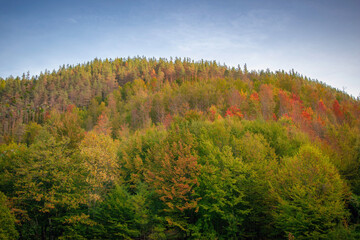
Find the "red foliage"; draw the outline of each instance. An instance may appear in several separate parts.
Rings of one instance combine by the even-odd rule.
[[[257,92],[255,92],[251,94],[250,99],[254,101],[259,101],[259,97]]]
[[[321,113],[325,113],[327,108],[326,107],[321,98],[318,103],[318,108]]]
[[[336,99],[333,104],[333,111],[335,115],[338,119],[342,119],[343,117],[343,110],[342,112],[341,107],[338,101]]]
[[[299,96],[293,93],[292,96],[291,100],[294,102],[296,101],[302,104],[303,103]]]
[[[243,114],[242,114],[240,109],[235,106],[231,106],[231,107],[227,109],[225,116],[226,117],[228,117],[237,116],[241,118],[243,117]]]
[[[274,121],[278,120],[277,119],[277,117],[275,113],[274,112],[272,116]]]
[[[302,111],[302,116],[305,120],[310,121],[312,120],[312,116],[314,112],[313,111],[311,108],[312,107],[310,107],[306,108],[306,109]]]

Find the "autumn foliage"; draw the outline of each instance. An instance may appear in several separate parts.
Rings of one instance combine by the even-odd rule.
[[[342,120],[344,116],[343,112],[339,103],[338,100],[334,100],[332,107],[334,113],[338,120]]]
[[[360,106],[359,99],[292,71],[249,71],[246,66],[231,67],[212,61],[194,61],[188,58],[162,59],[138,57],[96,60],[84,64],[61,66],[58,70],[46,71],[38,76],[0,78],[0,239],[58,239],[360,239],[360,234]]]
[[[243,116],[243,114],[242,114],[240,109],[235,106],[232,106],[226,110],[225,117],[229,117],[238,116],[236,117],[242,118]]]

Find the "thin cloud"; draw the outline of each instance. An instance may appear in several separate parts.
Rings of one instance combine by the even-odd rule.
[[[242,52],[251,50],[255,51],[261,49],[262,42],[272,37],[270,33],[280,31],[285,28],[289,18],[283,13],[264,10],[254,10],[246,14],[237,16],[228,21],[207,21],[207,15],[201,14],[196,15],[195,13],[190,14],[172,14],[169,18],[171,25],[155,28],[152,32],[156,38],[164,40],[174,48],[185,53],[196,52],[211,52],[215,53],[221,51]]]
[[[70,23],[76,24],[79,22],[75,19],[73,18],[69,18],[66,20]]]

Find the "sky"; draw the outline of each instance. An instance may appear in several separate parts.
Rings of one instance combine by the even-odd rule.
[[[294,70],[305,76],[321,81],[331,86],[347,92],[357,98],[360,94],[360,0],[245,0],[229,1],[225,0],[191,1],[154,0],[148,1],[96,0],[50,0],[38,1],[0,0],[0,77],[19,76],[29,71],[31,75],[37,75],[46,69],[52,71],[62,65],[83,63],[98,58],[107,58],[143,56],[151,58],[189,57],[194,60],[214,60],[228,66],[246,65],[251,70]]]

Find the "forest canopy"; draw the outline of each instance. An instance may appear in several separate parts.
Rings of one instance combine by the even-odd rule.
[[[97,59],[83,64],[62,66],[57,70],[44,72],[37,76],[9,77],[0,81],[0,239],[360,239],[360,101],[339,90],[291,71],[249,71],[246,66],[230,67],[211,61],[185,59],[137,58]]]

